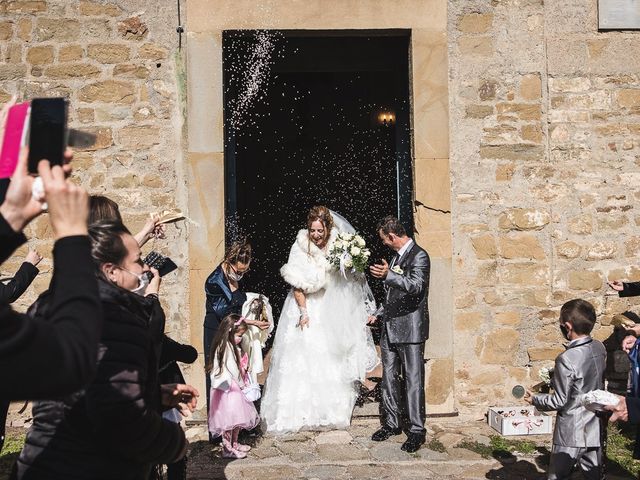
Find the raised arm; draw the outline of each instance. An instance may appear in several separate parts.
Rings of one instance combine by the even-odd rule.
[[[395,272],[391,269],[388,271],[384,282],[387,286],[401,290],[409,294],[416,295],[429,289],[430,261],[428,254],[420,249],[414,258],[414,262],[406,273],[400,274]]]

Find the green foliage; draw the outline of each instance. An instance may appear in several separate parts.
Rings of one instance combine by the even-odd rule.
[[[526,455],[530,455],[536,452],[536,445],[533,441],[524,440],[508,439],[499,435],[490,435],[490,445],[485,445],[475,441],[465,441],[461,442],[456,446],[459,448],[464,448],[475,452],[479,454],[484,458],[488,458],[498,456],[502,456],[516,452]]]
[[[0,457],[0,480],[4,480],[9,478],[9,475],[18,455],[24,444],[26,434],[24,430],[17,431],[17,432],[10,430],[6,432],[5,440]]]
[[[433,451],[439,452],[442,453],[446,452],[446,448],[445,447],[438,439],[434,438],[432,438],[426,445],[427,448]]]
[[[640,475],[640,461],[634,460],[632,456],[635,439],[635,427],[622,429],[617,425],[610,424],[608,430],[607,457],[609,462],[615,462],[635,476]]]

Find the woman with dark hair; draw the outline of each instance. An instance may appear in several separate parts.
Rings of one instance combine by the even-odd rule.
[[[161,403],[171,407],[177,399],[161,397],[157,366],[164,321],[157,297],[160,280],[157,271],[151,270],[154,275],[150,282],[147,273],[150,269],[141,262],[139,245],[126,228],[119,222],[100,222],[90,227],[91,253],[95,267],[105,320],[100,342],[96,376],[84,389],[62,399],[36,402],[33,408],[33,423],[13,472],[13,479],[98,479],[138,480],[147,478],[153,464],[172,463],[185,456],[187,444],[184,433],[179,425],[163,418],[159,412]],[[51,307],[50,294],[44,293],[29,312],[36,317],[43,316]],[[196,390],[188,386],[179,393],[185,399],[198,396]],[[194,408],[193,399],[188,407]]]
[[[205,283],[206,305],[206,312],[204,322],[203,344],[206,364],[210,362],[210,352],[212,341],[223,318],[232,313],[241,314],[242,308],[247,299],[247,295],[242,289],[242,280],[245,274],[249,271],[252,258],[252,248],[248,240],[244,239],[233,243],[227,251],[224,259],[208,277]],[[254,325],[264,330],[270,326],[269,322],[254,320],[246,320],[247,325]],[[206,388],[208,393],[211,387],[210,377],[206,376]],[[209,415],[209,398],[207,394],[207,412]]]

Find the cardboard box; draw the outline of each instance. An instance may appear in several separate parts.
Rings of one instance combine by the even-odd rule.
[[[490,407],[488,413],[488,421],[489,425],[503,435],[521,435],[552,434],[552,421],[551,417],[540,412],[534,406],[506,406],[504,407]]]

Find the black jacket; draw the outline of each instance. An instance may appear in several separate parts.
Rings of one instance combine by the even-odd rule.
[[[48,319],[31,319],[27,316],[16,312],[5,302],[0,303],[0,398],[8,400],[49,398],[70,393],[84,386],[95,373],[97,347],[102,325],[102,313],[90,250],[90,243],[87,235],[61,238],[55,243],[53,251],[53,271],[52,286],[56,284]],[[0,214],[0,263],[5,260],[27,239],[21,234],[16,234]]]
[[[159,347],[164,320],[156,317],[159,306],[158,300],[150,297],[144,298],[121,289],[104,280],[99,280],[100,295],[105,315],[104,330],[101,338],[97,372],[93,381],[83,390],[61,400],[34,403],[33,414],[34,420],[13,473],[13,478],[26,479],[103,479],[124,480],[145,479],[153,464],[172,463],[178,460],[186,442],[184,433],[179,425],[163,419],[160,413],[160,393],[157,378]],[[44,310],[38,306],[39,316]]]
[[[31,263],[24,261],[14,275],[12,279],[5,284],[0,282],[0,303],[13,303],[22,295],[33,281],[39,272],[38,268]]]

